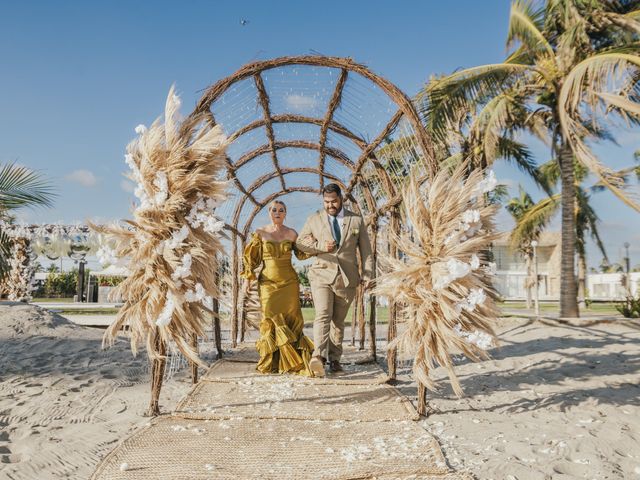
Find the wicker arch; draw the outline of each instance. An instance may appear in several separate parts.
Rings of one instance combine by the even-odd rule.
[[[240,200],[235,209],[233,217],[233,223],[237,225],[240,214],[248,198],[248,195],[252,195],[253,192],[269,181],[279,177],[279,172],[269,172],[256,179],[247,189],[247,195]],[[283,169],[281,171],[282,176],[294,173],[306,173],[319,174],[318,168],[298,167],[299,168]],[[346,186],[340,178],[324,171],[323,176],[338,184],[345,190]],[[255,205],[254,209],[258,212],[269,203],[264,200]],[[253,222],[246,221],[243,232],[247,232]],[[287,190],[280,191],[283,195],[290,192]]]
[[[229,97],[231,106],[237,101],[238,110],[244,105],[239,97],[231,95],[235,88],[250,90],[255,108],[254,117],[245,123],[239,122],[234,131],[227,131],[230,145],[249,144],[254,137],[267,138],[236,153],[235,160],[228,156],[226,160],[227,174],[237,190],[238,201],[222,214],[231,235],[232,253],[232,341],[235,346],[239,332],[244,333],[238,277],[241,250],[257,215],[271,201],[293,192],[320,193],[327,180],[338,183],[355,210],[364,215],[371,232],[375,259],[376,241],[380,217],[388,217],[387,228],[398,231],[401,221],[397,208],[400,202],[399,188],[418,157],[421,167],[420,174],[430,176],[436,171],[436,165],[430,140],[411,101],[396,85],[349,58],[313,56],[279,58],[251,63],[206,89],[191,115],[205,115],[210,123],[225,126],[225,118],[216,118],[215,107]],[[310,67],[336,72],[332,89],[327,89],[325,114],[314,115],[275,111],[268,76],[279,69],[284,74],[285,69],[303,69]],[[357,118],[354,125],[345,112],[354,104],[354,87],[360,80],[383,95],[392,106],[381,128],[362,134]],[[289,148],[301,152],[317,152],[317,163],[313,165],[284,165],[282,156]],[[280,139],[278,133],[288,125],[307,125],[314,133],[315,140],[295,138]],[[361,291],[356,298],[361,334],[360,343],[364,346],[364,299]],[[315,185],[292,185],[289,176],[296,178],[296,174],[309,174],[317,177]],[[375,357],[375,308],[370,308],[370,347]],[[276,183],[280,185],[261,200],[254,193],[263,186],[269,191]],[[394,334],[396,309],[392,304],[389,333]],[[331,170],[332,163],[340,167],[345,175],[340,175]],[[247,181],[248,172],[253,172],[257,167],[262,169]],[[390,166],[399,164],[401,172],[394,171]],[[375,306],[375,298],[371,296],[371,307]],[[246,209],[247,201],[252,204],[252,209]],[[398,133],[403,128],[409,133]]]

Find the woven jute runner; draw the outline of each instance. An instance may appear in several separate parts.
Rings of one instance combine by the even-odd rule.
[[[355,351],[348,351],[345,360],[346,373],[342,376],[311,379],[290,375],[261,375],[255,372],[255,353],[246,351],[215,363],[172,414],[159,417],[117,446],[100,464],[91,478],[95,480],[138,479],[330,479],[351,480],[360,479],[471,480],[467,474],[452,472],[447,466],[437,441],[420,426],[410,402],[384,381],[384,374],[377,364],[358,365]]]

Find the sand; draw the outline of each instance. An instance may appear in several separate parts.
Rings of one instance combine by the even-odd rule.
[[[640,479],[640,324],[626,321],[576,326],[504,318],[498,328],[503,347],[494,351],[492,360],[474,364],[460,360],[457,369],[467,396],[457,400],[444,380],[441,392],[429,396],[434,413],[421,424],[439,440],[450,467],[474,474],[478,479]],[[147,367],[144,352],[134,360],[124,339],[106,353],[100,350],[102,331],[75,325],[36,306],[0,304],[0,479],[87,479],[102,456],[148,420],[141,415],[147,405],[149,392]],[[191,387],[186,369],[165,384],[161,401],[164,411],[171,410]],[[415,398],[415,388],[404,370],[400,389]],[[444,373],[438,369],[435,377],[442,378]]]
[[[429,397],[434,413],[422,424],[438,439],[451,466],[457,470],[467,470],[481,479],[629,479],[640,478],[640,323],[625,321],[579,326],[564,325],[550,320],[545,323],[502,319],[498,330],[503,346],[493,352],[493,360],[475,364],[462,361],[456,369],[467,397],[458,400],[444,381],[442,391]],[[410,394],[415,392],[408,382],[403,390]],[[440,369],[435,375],[441,379],[445,373]]]
[[[89,477],[100,459],[114,448],[117,442],[148,421],[142,414],[149,400],[148,366],[144,350],[134,359],[125,338],[107,351],[101,351],[102,330],[74,325],[67,320],[38,307],[20,304],[2,304],[0,311],[0,479],[85,479]],[[165,409],[172,409],[191,386],[186,369],[166,383],[162,392],[161,403]]]

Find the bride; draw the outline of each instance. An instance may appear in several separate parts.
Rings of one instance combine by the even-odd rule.
[[[295,373],[307,376],[313,376],[308,364],[314,349],[313,342],[303,334],[304,321],[299,301],[299,287],[298,276],[291,263],[293,252],[300,261],[311,256],[298,250],[295,244],[297,236],[296,231],[284,225],[287,211],[286,206],[282,201],[275,200],[271,204],[268,211],[272,223],[256,230],[244,251],[244,269],[241,275],[244,279],[244,290],[248,293],[251,287],[251,282],[256,279],[254,271],[259,265],[263,267],[257,279],[258,283],[262,317],[259,328],[260,337],[256,344],[260,357],[256,370],[262,373]]]

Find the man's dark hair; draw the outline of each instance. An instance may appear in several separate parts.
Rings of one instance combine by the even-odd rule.
[[[337,194],[338,197],[342,198],[342,192],[340,186],[335,183],[332,183],[325,185],[322,190],[322,195],[326,194],[333,193]]]

